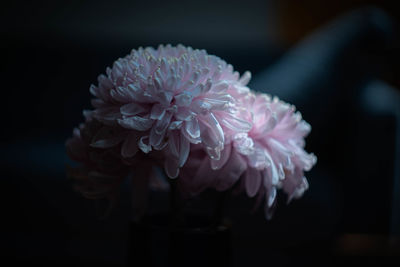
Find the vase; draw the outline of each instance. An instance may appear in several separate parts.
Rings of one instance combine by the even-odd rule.
[[[231,225],[225,221],[216,224],[212,218],[198,214],[193,214],[185,215],[185,223],[182,225],[171,223],[170,214],[156,214],[147,216],[138,222],[131,222],[130,228],[131,232],[130,237],[130,243],[128,253],[128,266],[172,266],[176,267],[183,266],[227,266],[231,266]]]

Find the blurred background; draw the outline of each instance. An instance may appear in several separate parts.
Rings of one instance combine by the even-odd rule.
[[[307,174],[311,187],[302,198],[286,205],[284,196],[280,196],[278,207],[272,221],[265,221],[262,210],[251,215],[253,200],[245,197],[231,197],[226,212],[232,223],[232,266],[255,266],[260,264],[272,266],[334,266],[346,263],[369,265],[399,264],[400,209],[400,62],[398,24],[400,12],[396,1],[338,1],[296,0],[196,1],[82,1],[10,1],[2,3],[1,14],[2,87],[3,91],[1,145],[1,200],[2,221],[0,245],[5,257],[16,264],[75,266],[126,266],[130,209],[129,188],[123,188],[120,202],[108,219],[99,221],[93,202],[84,199],[74,191],[65,174],[66,157],[63,143],[82,120],[81,110],[90,108],[89,86],[118,58],[141,46],[157,46],[161,43],[182,44],[207,50],[231,63],[241,74],[248,69],[254,76],[250,88],[274,94],[295,105],[314,129],[307,139],[306,150],[319,156],[317,166]]]

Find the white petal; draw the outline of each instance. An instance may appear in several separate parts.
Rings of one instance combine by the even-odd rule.
[[[236,134],[235,135],[233,139],[234,141],[234,146],[235,148],[240,154],[245,155],[250,155],[254,153],[255,151],[254,143],[253,139],[249,137],[247,133],[240,133],[240,132]]]
[[[269,161],[270,165],[267,172],[269,178],[272,185],[277,185],[279,181],[279,175],[276,166],[267,150],[264,150],[264,153],[266,157]]]
[[[219,160],[211,160],[211,167],[213,170],[217,170],[222,168],[225,165],[229,158],[231,154],[231,145],[226,145],[222,151],[221,150],[221,155]]]
[[[173,114],[171,113],[173,112],[165,112],[163,116],[162,116],[159,121],[158,119],[155,125],[155,129],[157,134],[163,134],[168,127],[170,123]]]
[[[175,117],[177,120],[186,121],[192,120],[193,118],[196,114],[194,113],[189,109],[185,107],[179,107],[176,113],[175,112]]]
[[[265,135],[267,133],[273,129],[274,129],[277,124],[278,121],[276,115],[274,114],[270,114],[272,115],[267,115],[268,117],[267,121],[264,124],[261,128],[261,133]]]
[[[166,106],[168,106],[170,104],[173,97],[173,96],[170,92],[162,91],[157,93],[157,100],[161,102],[160,103]]]
[[[221,120],[221,124],[228,128],[233,130],[237,132],[248,132],[251,130],[252,126],[252,124],[251,123],[247,121],[237,117],[231,114],[226,114]]]
[[[181,129],[183,122],[184,121],[181,121],[177,120],[179,121],[174,121],[170,123],[170,125],[168,129],[171,130]]]
[[[208,124],[210,127],[209,129],[214,133],[218,141],[219,142],[223,144],[224,142],[224,134],[223,130],[220,125],[213,113],[211,113],[207,116],[207,120]]]
[[[211,110],[211,109],[216,110],[224,110],[230,107],[231,103],[231,102],[226,101],[217,99],[205,98],[203,98],[201,103],[202,107],[206,107],[206,109]]]
[[[191,106],[191,107],[194,112],[198,114],[202,114],[205,115],[211,110],[212,106],[210,103],[206,102],[201,99],[199,99],[194,101],[193,102]]]
[[[128,103],[135,100],[134,96],[131,92],[130,89],[123,87],[117,87],[117,88],[110,91],[110,93],[113,99],[119,102],[124,103]]]
[[[153,124],[153,120],[151,119],[144,118],[137,116],[133,116],[135,117],[131,117],[123,119],[118,119],[118,123],[123,127],[125,128],[132,129],[140,131],[145,131],[149,129]]]
[[[165,131],[161,133],[157,133],[155,127],[153,127],[150,132],[149,141],[151,146],[156,147],[160,147],[160,145],[164,139],[165,133]]]
[[[175,158],[179,158],[179,141],[180,143],[179,137],[179,133],[176,131],[170,131],[168,137],[168,147],[172,157],[173,155]]]
[[[248,71],[246,71],[241,77],[239,81],[239,83],[241,83],[243,85],[247,85],[249,82],[251,78],[251,73]]]
[[[209,92],[212,86],[212,82],[211,79],[208,79],[204,87],[200,88],[202,89],[201,93],[205,94],[205,93]]]
[[[155,119],[159,120],[160,118],[164,116],[165,112],[165,108],[160,104],[156,104],[152,106],[151,113],[150,117],[151,119]]]
[[[146,108],[142,105],[134,103],[131,103],[123,105],[120,109],[121,114],[127,116],[133,116],[143,112],[147,111],[147,108]]]
[[[227,90],[229,86],[229,84],[225,82],[220,82],[218,83],[213,85],[211,89],[211,91],[216,92],[223,92]]]
[[[183,134],[190,143],[194,144],[198,144],[202,142],[201,137],[196,138],[192,138],[187,132],[186,130],[181,130],[181,134]]]
[[[188,140],[187,140],[183,134],[180,134],[180,142],[179,149],[180,147],[179,156],[179,167],[182,167],[185,163],[188,157],[190,150],[190,144]]]
[[[275,187],[272,187],[271,189],[266,196],[267,198],[267,205],[269,208],[272,207],[273,204],[276,198],[277,192]]]
[[[145,153],[147,154],[148,153],[152,150],[150,145],[149,144],[149,136],[142,136],[139,141],[138,144],[139,148]]]
[[[183,93],[178,95],[174,97],[176,105],[179,106],[184,106],[186,107],[190,106],[191,103],[193,98],[193,95],[188,93],[189,92],[183,92]]]
[[[224,134],[222,129],[220,125],[213,114],[211,113],[202,118],[200,125],[201,133],[201,137],[202,141],[206,148],[206,150],[210,157],[217,160],[220,158],[220,153],[224,146]]]
[[[264,150],[257,145],[256,146],[253,151],[255,151],[254,152],[247,155],[249,165],[252,167],[257,169],[261,169],[269,167],[270,163],[268,159],[266,158]]]
[[[94,85],[92,84],[89,89],[90,92],[93,96],[98,97],[99,97],[98,88]]]
[[[200,137],[200,129],[199,124],[197,118],[193,118],[192,120],[188,121],[185,122],[185,131],[194,139]]]

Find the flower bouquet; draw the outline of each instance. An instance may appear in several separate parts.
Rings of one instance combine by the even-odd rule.
[[[146,214],[146,196],[150,185],[160,180],[159,168],[164,171],[168,185],[159,188],[171,191],[172,225],[183,224],[179,219],[179,207],[182,200],[191,198],[210,188],[222,192],[244,192],[250,197],[255,197],[257,206],[263,202],[266,217],[270,218],[276,202],[277,190],[282,189],[288,196],[288,201],[301,196],[309,186],[303,172],[310,170],[316,162],[316,157],[304,150],[304,138],[312,129],[302,118],[300,113],[295,111],[295,107],[269,95],[251,91],[247,86],[251,76],[247,71],[242,76],[223,60],[204,51],[182,46],[161,45],[156,49],[150,47],[134,50],[128,55],[115,61],[112,67],[106,69],[106,75],[98,76],[98,84],[90,86],[93,110],[83,112],[86,121],[73,131],[73,137],[66,142],[67,152],[70,158],[79,164],[68,171],[75,180],[77,189],[87,198],[114,198],[123,180],[129,177],[133,185],[135,220],[140,221]]]

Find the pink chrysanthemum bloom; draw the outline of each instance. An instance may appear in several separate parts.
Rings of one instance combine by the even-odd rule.
[[[219,160],[227,138],[239,132],[245,133],[250,130],[252,124],[237,118],[236,100],[230,92],[240,93],[249,91],[246,85],[250,78],[248,71],[240,79],[238,73],[233,71],[233,67],[216,56],[209,55],[203,50],[197,50],[179,45],[175,47],[169,46],[158,46],[158,49],[149,48],[134,50],[124,58],[118,59],[111,68],[107,68],[106,75],[100,75],[98,79],[98,86],[91,85],[90,91],[96,98],[91,102],[95,109],[93,113],[94,118],[107,125],[112,126],[118,125],[125,129],[123,136],[113,136],[111,141],[106,139],[101,140],[93,146],[107,148],[122,143],[121,154],[123,158],[133,158],[139,149],[145,153],[155,150],[163,150],[166,156],[164,163],[165,170],[170,179],[178,176],[180,167],[184,165],[189,154],[191,144],[199,144],[213,160]]]
[[[238,184],[238,188],[246,191],[249,197],[257,197],[259,203],[264,199],[267,218],[271,215],[271,209],[276,200],[277,189],[283,189],[288,195],[288,200],[301,196],[309,186],[303,172],[310,170],[316,161],[316,157],[304,150],[304,139],[311,129],[294,107],[268,95],[252,93],[247,86],[251,74],[247,72],[240,78],[231,65],[215,56],[209,55],[203,50],[197,50],[179,45],[175,47],[168,45],[157,49],[150,48],[134,50],[124,58],[117,60],[111,68],[107,68],[106,75],[99,75],[98,86],[91,85],[90,91],[96,98],[91,101],[95,110],[83,112],[87,121],[74,131],[74,136],[67,141],[68,156],[82,165],[71,169],[71,175],[78,180],[78,190],[89,198],[112,197],[123,179],[132,173],[133,188],[136,193],[138,214],[143,214],[148,182],[154,178],[153,165],[163,166],[168,177],[173,178],[180,176],[179,183],[184,194],[196,194],[209,187],[224,191]]]
[[[306,153],[304,149],[304,138],[310,132],[311,128],[302,118],[300,113],[295,111],[294,107],[277,99],[264,94],[245,93],[240,98],[240,103],[247,112],[242,112],[242,120],[246,120],[252,123],[252,129],[246,133],[236,133],[233,137],[231,143],[226,144],[219,161],[206,158],[200,147],[193,148],[188,161],[181,173],[181,184],[187,191],[198,193],[210,186],[221,191],[227,190],[239,181],[249,197],[258,196],[258,202],[265,197],[265,210],[267,218],[271,216],[271,209],[276,199],[277,189],[282,188],[288,195],[288,201],[301,196],[309,186],[303,172],[310,170],[316,162],[316,156]]]
[[[75,128],[73,132],[73,137],[66,141],[66,149],[69,157],[81,165],[69,168],[69,175],[74,178],[76,182],[75,187],[79,191],[86,197],[91,199],[104,198],[112,198],[116,191],[122,181],[130,171],[127,165],[123,163],[118,148],[104,149],[98,148],[94,145],[101,135],[102,139],[105,135],[112,136],[119,136],[120,134],[118,129],[105,125],[91,118],[90,114],[86,114],[86,122],[80,125],[79,128]]]
[[[146,198],[150,187],[157,190],[166,190],[167,188],[165,183],[157,177],[154,166],[160,165],[163,160],[163,155],[156,151],[151,153],[151,156],[144,153],[139,153],[133,158],[124,158],[121,154],[121,149],[127,141],[126,137],[134,135],[132,132],[118,125],[110,126],[98,121],[97,119],[93,118],[93,112],[84,111],[86,121],[73,130],[73,136],[66,141],[66,149],[68,156],[78,164],[73,167],[68,167],[68,175],[75,180],[75,189],[88,199],[97,199],[104,198],[108,199],[111,207],[125,178],[131,176],[133,204],[133,215],[139,217],[144,214],[146,207]]]

